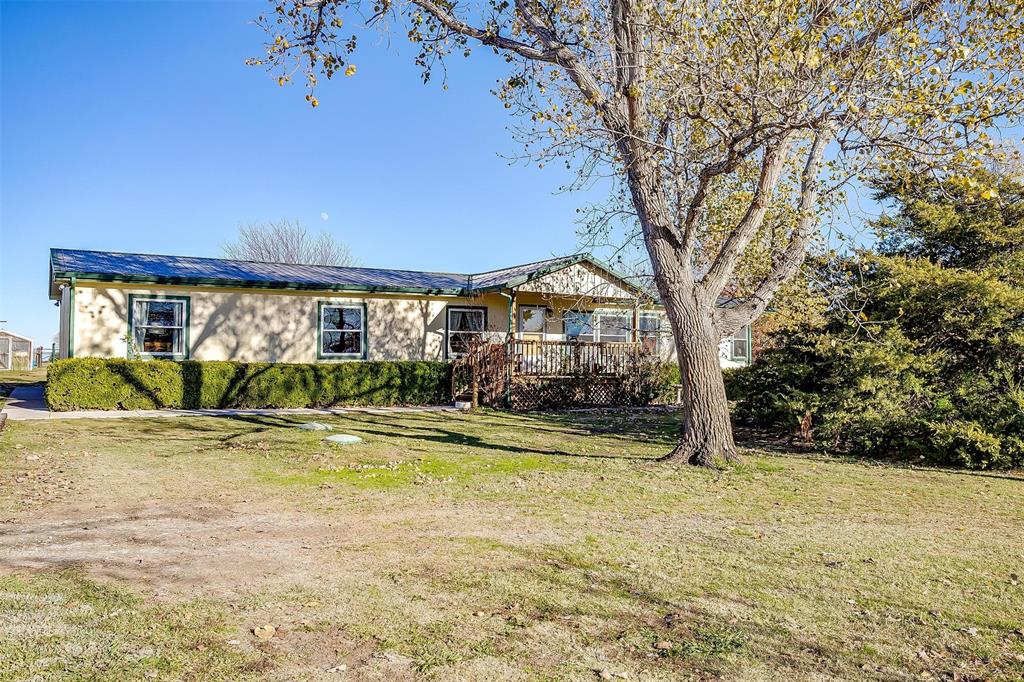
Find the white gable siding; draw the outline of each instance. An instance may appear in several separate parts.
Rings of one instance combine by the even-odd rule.
[[[573,296],[610,299],[631,299],[635,296],[599,271],[581,263],[577,263],[519,286],[518,291],[530,292],[566,296]]]

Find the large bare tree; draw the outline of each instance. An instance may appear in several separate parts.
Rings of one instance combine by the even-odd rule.
[[[558,160],[578,169],[582,180],[600,172],[620,181],[622,204],[608,209],[635,222],[674,334],[684,389],[684,431],[671,459],[707,465],[737,458],[717,353],[718,341],[761,316],[778,290],[798,271],[824,217],[843,200],[843,187],[871,172],[899,166],[953,177],[993,152],[992,129],[1020,121],[1024,0],[846,0],[373,0],[274,0],[271,11],[256,21],[268,32],[266,54],[249,62],[269,68],[281,84],[300,79],[315,107],[318,78],[353,74],[357,36],[342,32],[346,18],[394,33],[402,30],[417,47],[416,62],[428,80],[454,54],[469,56],[472,47],[483,45],[506,59],[496,92],[513,114],[527,154],[541,163]],[[725,294],[733,301],[728,307],[717,304]]]
[[[313,233],[300,223],[283,220],[278,220],[239,226],[236,240],[223,244],[222,249],[226,257],[242,260],[296,264],[345,266],[357,265],[356,260],[347,245],[337,240],[327,232]]]

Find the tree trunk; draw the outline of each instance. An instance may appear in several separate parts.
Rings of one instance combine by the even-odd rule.
[[[718,353],[719,339],[711,321],[710,312],[687,307],[683,309],[676,308],[677,319],[676,344],[681,376],[684,425],[680,444],[662,460],[679,462],[709,467],[716,466],[723,462],[741,462],[734,442],[729,410]]]
[[[706,302],[696,291],[689,249],[680,240],[680,233],[674,228],[657,172],[648,158],[630,147],[630,137],[624,135],[617,141],[626,161],[627,179],[652,264],[656,284],[674,335],[681,374],[684,426],[680,444],[662,459],[710,467],[720,462],[740,462],[733,438],[729,410],[718,354],[720,335],[714,323],[715,301]]]

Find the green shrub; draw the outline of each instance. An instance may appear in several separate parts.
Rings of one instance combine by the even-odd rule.
[[[655,394],[653,400],[660,403],[674,403],[676,396],[675,386],[681,382],[681,374],[679,364],[674,362],[657,362],[654,367],[654,374]],[[722,370],[727,397],[731,400],[738,400],[742,391],[741,386],[737,383],[737,379],[740,375],[741,369],[728,368]]]
[[[727,398],[731,401],[741,400],[743,395],[743,387],[740,378],[744,369],[742,368],[724,368],[722,371]]]
[[[169,361],[142,362],[138,361],[90,359],[65,359],[51,363],[48,369],[45,396],[50,409],[60,411],[79,409],[146,409],[166,407],[183,407],[184,379],[181,366]]]
[[[658,362],[653,364],[652,376],[654,385],[653,390],[654,394],[652,399],[654,402],[670,404],[674,402],[676,392],[673,385],[680,383],[680,372],[678,363],[674,362]]]
[[[1014,175],[996,176],[981,170],[975,182],[939,181],[925,174],[901,173],[881,180],[879,198],[893,201],[893,210],[874,223],[882,239],[874,252],[861,252],[857,258],[837,256],[824,263],[815,277],[835,294],[835,301],[820,321],[773,336],[770,349],[738,376],[743,395],[736,417],[752,425],[807,435],[829,447],[842,447],[863,456],[888,457],[981,469],[1010,468],[1024,466],[1024,250],[1011,247],[1024,241],[1024,184]],[[987,200],[974,194],[970,187],[998,186],[999,195]]]
[[[1009,334],[993,335],[975,343],[975,353],[959,353],[950,337],[950,326],[934,322],[929,329],[911,326],[901,317],[901,326],[876,324],[873,337],[860,336],[853,330],[839,326],[794,331],[776,338],[777,345],[763,353],[755,364],[738,372],[736,378],[742,396],[735,413],[741,423],[790,434],[797,434],[806,416],[814,440],[828,447],[842,447],[863,456],[927,461],[936,464],[982,469],[1017,467],[1024,464],[1024,413],[1024,347]],[[947,334],[937,342],[934,333]]]
[[[322,364],[301,364],[140,360],[78,358],[56,361],[49,366],[45,398],[51,410],[184,408],[197,409],[327,407],[337,405],[357,405],[372,406],[437,404],[450,401],[450,365],[442,362],[401,361],[380,361]]]

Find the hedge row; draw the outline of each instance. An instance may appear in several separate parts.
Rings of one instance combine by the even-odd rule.
[[[191,409],[262,408],[297,408],[354,405],[371,406],[440,404],[450,401],[450,365],[442,362],[401,361],[380,361],[322,364],[251,363],[219,361],[147,361],[115,359],[77,358],[57,361],[49,366],[45,397],[51,410],[184,408]]]
[[[657,391],[656,401],[670,403],[674,402],[676,394],[675,385],[681,382],[680,366],[674,362],[661,362],[655,368]],[[742,399],[742,388],[737,380],[741,370],[737,368],[727,368],[722,371],[727,396],[729,400],[735,401]]]

